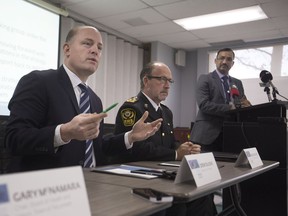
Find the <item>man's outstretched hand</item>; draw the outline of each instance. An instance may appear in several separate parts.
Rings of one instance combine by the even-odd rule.
[[[129,132],[128,137],[129,143],[133,143],[137,141],[141,141],[146,139],[153,135],[158,131],[161,126],[162,118],[160,118],[152,122],[145,123],[145,121],[147,118],[149,114],[148,111],[145,111],[145,112],[142,116],[134,125],[131,131]]]

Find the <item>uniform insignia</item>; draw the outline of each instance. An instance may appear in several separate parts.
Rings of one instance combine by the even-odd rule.
[[[138,99],[138,98],[139,97],[136,96],[132,97],[127,100],[125,101],[127,102],[134,103],[139,100]]]
[[[135,110],[131,108],[126,108],[122,110],[121,111],[121,116],[123,124],[126,127],[133,126],[135,122],[136,114]]]

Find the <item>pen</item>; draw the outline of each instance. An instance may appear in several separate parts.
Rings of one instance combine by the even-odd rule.
[[[163,172],[154,170],[132,170],[129,172],[134,173],[143,174],[147,175],[162,176],[163,174]]]
[[[115,107],[118,103],[115,103],[113,104],[109,107],[106,109],[102,111],[102,113],[106,113]]]

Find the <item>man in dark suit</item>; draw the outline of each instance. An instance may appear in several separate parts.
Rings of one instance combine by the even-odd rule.
[[[175,139],[173,131],[173,115],[170,109],[160,102],[165,100],[168,95],[171,83],[173,83],[172,74],[168,66],[160,62],[153,62],[146,65],[142,70],[140,75],[141,89],[140,93],[135,97],[128,99],[120,108],[116,117],[115,134],[119,134],[130,130],[138,119],[142,116],[145,111],[149,111],[149,115],[146,121],[151,122],[161,117],[163,120],[161,127],[154,135],[143,141],[135,143],[133,148],[121,154],[114,154],[111,161],[119,163],[144,160],[149,161],[161,161],[182,160],[184,155],[200,153],[200,146],[190,142],[186,142],[180,145]],[[207,196],[186,204],[175,204],[166,211],[166,215],[176,216],[181,215],[207,216],[214,215],[215,207],[213,201],[210,196]]]
[[[240,98],[239,102],[242,107],[251,106],[250,102],[246,98],[243,86],[241,81],[233,77],[229,76],[229,71],[234,64],[234,59],[235,55],[232,49],[228,48],[225,48],[218,51],[215,59],[216,69],[212,73],[200,75],[197,84],[196,98],[199,109],[196,119],[192,129],[190,138],[193,143],[200,144],[203,151],[222,151],[222,144],[223,140],[222,135],[222,129],[225,112],[230,110],[235,109],[235,103],[233,103],[233,97],[231,93],[233,93],[233,87],[239,94],[238,98]],[[226,83],[228,88],[225,88]]]
[[[9,104],[10,114],[10,119],[7,125],[6,132],[6,144],[11,150],[11,152],[15,157],[8,168],[10,172],[43,169],[79,165],[84,166],[86,143],[87,140],[92,140],[91,154],[89,167],[106,164],[105,158],[102,152],[102,149],[109,151],[111,145],[119,151],[125,151],[129,148],[133,148],[133,143],[147,138],[158,130],[161,120],[157,120],[150,124],[143,123],[148,114],[147,112],[130,132],[116,136],[110,137],[102,143],[103,119],[108,115],[102,112],[102,104],[101,100],[86,84],[88,77],[97,70],[101,55],[102,46],[103,46],[101,34],[96,28],[88,26],[77,27],[69,31],[63,48],[64,56],[64,64],[57,70],[34,71],[22,77],[17,86],[13,96]],[[81,113],[79,107],[80,99],[83,95],[79,84],[83,84],[85,91],[89,95],[87,113]]]

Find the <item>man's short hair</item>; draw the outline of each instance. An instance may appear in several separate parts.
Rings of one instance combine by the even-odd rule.
[[[156,63],[160,63],[161,62],[154,61],[152,62],[151,62],[145,65],[141,71],[140,76],[140,81],[141,89],[145,88],[144,87],[143,78],[146,76],[150,76],[152,74],[153,70],[155,67]]]
[[[219,50],[218,51],[216,57],[217,59],[220,52],[232,52],[233,56],[233,60],[235,58],[235,54],[233,50],[230,48],[223,48]]]

